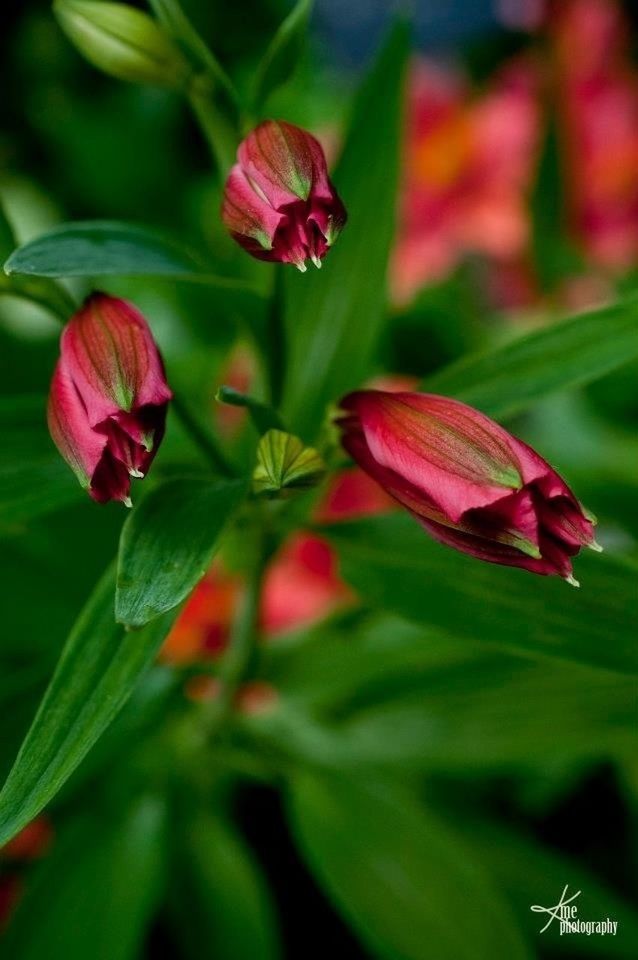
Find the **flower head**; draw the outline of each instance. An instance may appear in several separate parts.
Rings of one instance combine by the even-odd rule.
[[[458,401],[440,396],[410,392],[394,393],[367,390],[350,394],[340,401],[344,414],[340,421],[343,447],[389,494],[406,507],[436,540],[486,561],[525,568],[542,575],[559,575],[577,586],[572,574],[571,558],[585,545],[599,550],[594,540],[593,517],[585,511],[563,480],[534,450],[478,411]]]
[[[130,505],[130,477],[143,477],[147,472],[163,437],[168,402],[172,395],[166,382],[163,364],[150,330],[144,318],[133,306],[122,300],[100,293],[94,293],[71,319],[62,333],[60,356],[53,375],[48,403],[48,421],[51,435],[59,450],[91,497],[98,502],[118,500]]]
[[[346,213],[342,203],[328,177],[325,155],[319,142],[307,132],[286,122],[269,120],[262,123],[251,132],[238,147],[238,162],[231,170],[226,183],[222,208],[222,220],[234,239],[257,259],[295,264],[303,273],[308,258],[318,267],[345,224]]]

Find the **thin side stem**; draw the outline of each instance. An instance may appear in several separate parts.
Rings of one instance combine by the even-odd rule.
[[[205,92],[196,91],[190,94],[189,101],[201,129],[207,141],[219,170],[221,179],[225,180],[235,160],[235,154],[237,139],[231,126],[218,109],[212,100],[212,96]]]
[[[279,408],[282,399],[287,359],[287,342],[285,326],[285,315],[284,274],[285,266],[280,264],[273,264],[273,288],[267,314],[266,345],[266,355],[271,404],[275,409]]]
[[[209,733],[214,735],[224,726],[230,715],[237,690],[247,675],[253,658],[257,636],[257,627],[263,578],[268,556],[263,535],[260,540],[255,561],[248,577],[245,591],[240,601],[231,633],[230,643],[217,675],[221,684],[220,692],[210,706],[206,725]]]
[[[183,426],[195,444],[200,448],[216,471],[227,477],[234,477],[236,473],[219,448],[214,437],[199,421],[191,411],[187,404],[179,397],[174,394],[171,404],[173,410],[180,420]]]
[[[68,321],[77,308],[75,301],[65,289],[57,284],[47,282],[41,283],[39,277],[31,281],[21,279],[14,282],[10,280],[3,284],[0,279],[0,295],[5,295],[28,301],[47,309],[55,319],[64,324]]]

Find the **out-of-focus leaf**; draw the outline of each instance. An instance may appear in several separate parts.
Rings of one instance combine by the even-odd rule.
[[[568,233],[565,218],[567,199],[561,174],[561,149],[558,118],[548,113],[543,146],[538,164],[538,170],[530,201],[532,228],[532,255],[536,277],[543,291],[553,290],[562,279],[579,274],[585,266]]]
[[[304,775],[292,781],[289,806],[293,830],[309,865],[332,900],[374,955],[389,960],[422,960],[427,955],[442,960],[472,960],[495,957],[521,960],[530,956],[511,915],[487,875],[465,847],[430,813],[417,807],[410,796],[381,784],[360,784],[355,781]]]
[[[4,209],[4,205],[0,200],[0,258],[7,258],[15,245],[15,238],[13,229]]]
[[[289,343],[289,358],[284,396],[284,421],[305,440],[312,439],[327,404],[338,399],[343,392],[358,385],[364,377],[381,328],[385,310],[386,268],[394,232],[394,215],[400,142],[402,89],[407,46],[407,28],[403,25],[396,26],[378,61],[356,100],[352,123],[334,179],[348,211],[349,221],[323,263],[323,269],[300,276],[290,269],[287,276],[285,321]]]
[[[287,81],[294,72],[302,50],[313,0],[297,0],[292,10],[279,27],[267,49],[256,73],[253,98],[254,107],[258,111],[273,91]]]
[[[549,393],[587,383],[638,357],[638,300],[634,297],[599,309],[584,313],[522,337],[489,352],[467,356],[428,378],[423,385],[428,391],[453,396],[495,417],[507,416],[521,412]]]
[[[473,767],[491,769],[571,758],[606,757],[621,747],[638,748],[635,678],[621,678],[605,671],[597,671],[571,664],[532,663],[503,656],[469,659],[466,663],[433,672],[428,681],[424,676],[412,692],[347,713],[333,729],[335,739],[355,758],[368,762],[392,765],[465,771]]]
[[[189,812],[188,819],[175,827],[174,857],[169,896],[176,933],[187,956],[193,960],[201,960],[203,947],[206,956],[244,960],[274,960],[280,955],[275,916],[267,885],[244,842],[229,823],[208,811]]]
[[[431,541],[413,519],[400,514],[334,526],[326,532],[339,551],[342,574],[371,606],[391,611],[413,621],[442,629],[448,634],[522,653],[551,656],[629,674],[638,673],[638,613],[635,601],[636,570],[602,555],[582,555],[576,560],[582,589],[575,590],[556,577],[541,578],[525,571],[483,563]]]
[[[497,768],[578,757],[604,757],[623,748],[637,748],[635,677],[625,677],[571,663],[542,662],[472,649],[455,640],[387,617],[373,624],[372,630],[319,631],[315,642],[299,645],[296,651],[274,650],[262,659],[262,676],[276,686],[287,708],[253,721],[252,730],[271,737],[281,749],[303,754],[310,742],[297,736],[302,722],[307,725],[310,713],[320,716],[310,748],[320,746],[320,760],[344,768],[359,765],[451,770]]]
[[[134,627],[139,627],[179,604],[205,573],[219,544],[220,535],[245,491],[245,484],[240,481],[216,481],[200,478],[173,478],[154,489],[131,514],[122,528],[118,566],[115,611],[118,622]]]
[[[18,248],[9,258],[5,265],[5,273],[45,277],[162,276],[226,289],[234,288],[243,295],[257,297],[252,287],[240,281],[212,275],[204,261],[196,254],[173,239],[144,227],[115,221],[85,221],[61,225]]]
[[[0,844],[6,842],[43,809],[75,769],[127,700],[140,676],[153,658],[171,625],[172,617],[164,617],[140,632],[126,632],[115,623],[113,612],[114,573],[110,569],[103,577],[81,613],[65,645],[55,672],[0,795]]]
[[[466,662],[470,654],[467,643],[455,641],[438,632],[389,615],[377,614],[355,626],[349,622],[323,624],[310,631],[303,631],[299,636],[282,638],[275,644],[263,644],[260,653],[259,676],[279,689],[288,701],[305,708],[331,712],[356,696],[357,704],[374,703],[380,694],[386,698],[418,683],[433,670],[460,662]]]
[[[26,521],[79,499],[84,495],[68,467],[60,457],[51,440],[46,426],[46,401],[44,397],[18,396],[2,398],[0,402],[0,431],[2,438],[0,449],[0,530],[4,531],[19,527]]]
[[[467,821],[457,816],[454,822],[455,831],[461,831],[465,842],[498,883],[525,932],[537,939],[539,949],[566,952],[571,955],[576,951],[579,957],[600,956],[607,960],[622,958],[633,960],[638,954],[638,913],[578,862],[529,838],[500,825],[477,820]],[[578,909],[578,919],[594,922],[608,918],[619,922],[616,936],[561,935],[557,919],[542,935],[540,931],[550,917],[530,910],[531,905],[553,906],[558,903],[565,884],[569,885],[568,897],[580,890],[580,895],[573,903]]]
[[[110,821],[107,817],[81,816],[56,835],[51,850],[31,877],[3,943],[6,956],[29,960],[85,960],[89,957],[99,960],[134,960],[138,955],[144,932],[160,894],[164,873],[164,842],[165,806],[155,798],[146,797],[132,804],[125,816]]]

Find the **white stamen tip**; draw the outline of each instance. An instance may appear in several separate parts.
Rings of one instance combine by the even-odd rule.
[[[594,540],[589,544],[588,545],[589,548],[595,552],[600,553],[604,552],[603,551],[603,547],[598,543]]]
[[[133,504],[131,498],[127,496],[127,497],[122,498],[122,502],[126,508],[132,508]]]
[[[572,574],[564,578],[566,581],[568,583],[572,586],[578,588],[580,587],[580,583],[574,578]]]
[[[130,468],[129,471],[129,475],[134,478],[143,478],[144,474],[140,471],[134,468]]]
[[[313,263],[317,269],[321,269],[322,266],[322,262],[320,258],[315,254],[311,254],[311,259]]]
[[[296,262],[295,265],[297,268],[301,273],[305,273],[307,271],[307,267],[305,263],[306,262],[301,261],[300,262]]]

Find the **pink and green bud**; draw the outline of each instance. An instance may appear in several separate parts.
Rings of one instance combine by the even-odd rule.
[[[172,395],[166,381],[163,363],[148,325],[142,315],[128,302],[100,293],[90,296],[65,327],[61,337],[61,353],[52,379],[48,408],[48,422],[51,435],[61,454],[71,467],[82,485],[97,502],[119,500],[130,506],[130,482],[132,477],[142,478],[147,473],[163,436],[168,402]]]
[[[231,170],[226,183],[222,208],[222,219],[230,234],[241,246],[258,259],[295,264],[303,273],[306,269],[306,261],[311,260],[318,268],[346,222],[346,211],[328,176],[325,155],[319,142],[307,132],[286,122],[269,120],[262,123],[247,136],[238,149],[238,161]]]
[[[563,480],[537,453],[482,413],[460,402],[440,396],[410,392],[391,393],[366,389],[346,396],[340,405],[345,414],[338,421],[342,431],[342,444],[358,465],[409,511],[436,540],[489,562],[520,567],[542,575],[558,575],[575,585],[571,560],[583,546],[600,549],[594,540],[593,518],[585,511]]]

